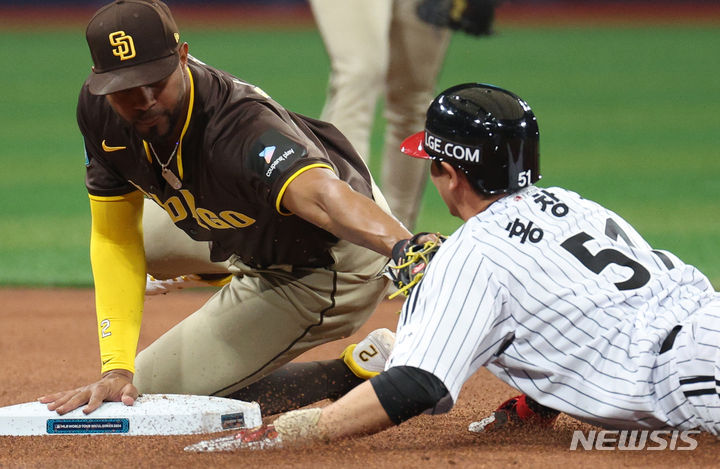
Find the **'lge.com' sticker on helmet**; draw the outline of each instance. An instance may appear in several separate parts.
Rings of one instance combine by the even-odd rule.
[[[452,142],[432,134],[426,131],[424,144],[426,151],[438,157],[448,157],[473,163],[480,163],[480,148],[467,146]]]

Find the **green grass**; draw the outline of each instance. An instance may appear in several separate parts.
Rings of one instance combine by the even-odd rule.
[[[543,186],[558,185],[570,188],[611,208],[632,223],[657,248],[670,250],[686,261],[699,267],[720,288],[720,181],[720,115],[714,107],[720,102],[720,62],[714,58],[720,48],[720,29],[685,26],[522,28],[498,26],[500,33],[492,38],[477,39],[455,34],[437,88],[470,81],[494,83],[517,92],[529,102],[540,120]],[[88,200],[84,187],[82,142],[75,123],[76,95],[91,65],[81,28],[34,32],[0,31],[0,58],[7,68],[0,78],[0,230],[0,285],[49,285],[77,286],[90,285]],[[209,31],[190,28],[183,33],[193,55],[260,86],[288,108],[312,116],[318,116],[323,104],[329,64],[321,41],[315,30],[281,31]],[[461,222],[450,216],[432,186],[428,184],[418,229],[451,233]],[[371,169],[377,174],[382,143],[382,120],[380,108],[373,136]]]

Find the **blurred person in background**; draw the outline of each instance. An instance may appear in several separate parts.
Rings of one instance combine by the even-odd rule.
[[[429,162],[405,158],[398,150],[404,138],[424,123],[425,110],[434,96],[438,76],[445,58],[453,29],[460,29],[472,34],[481,35],[489,34],[497,1],[487,0],[462,1],[382,0],[310,0],[311,8],[330,60],[330,75],[326,101],[320,119],[334,124],[350,141],[366,163],[370,161],[370,141],[378,98],[384,97],[385,128],[380,185],[393,214],[412,231],[415,227],[427,178]]]

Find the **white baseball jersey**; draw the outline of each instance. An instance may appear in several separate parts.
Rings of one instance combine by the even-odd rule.
[[[720,298],[704,275],[668,252],[655,250],[620,216],[563,188],[530,187],[499,200],[461,226],[439,249],[424,277],[405,302],[398,325],[397,342],[386,367],[411,366],[431,372],[443,382],[455,402],[464,382],[483,365],[502,380],[547,406],[597,425],[619,428],[638,427],[695,426],[691,410],[674,415],[673,408],[679,405],[677,376],[665,389],[674,399],[660,406],[655,384],[670,376],[658,376],[657,361],[662,344],[674,327],[686,321],[701,308]]]

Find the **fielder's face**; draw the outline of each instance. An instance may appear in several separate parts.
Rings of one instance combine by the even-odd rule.
[[[166,143],[171,140],[183,114],[188,88],[186,78],[187,44],[181,48],[180,63],[174,72],[163,80],[148,85],[132,88],[107,95],[106,99],[116,113],[127,123],[132,126],[138,135],[152,143]]]

